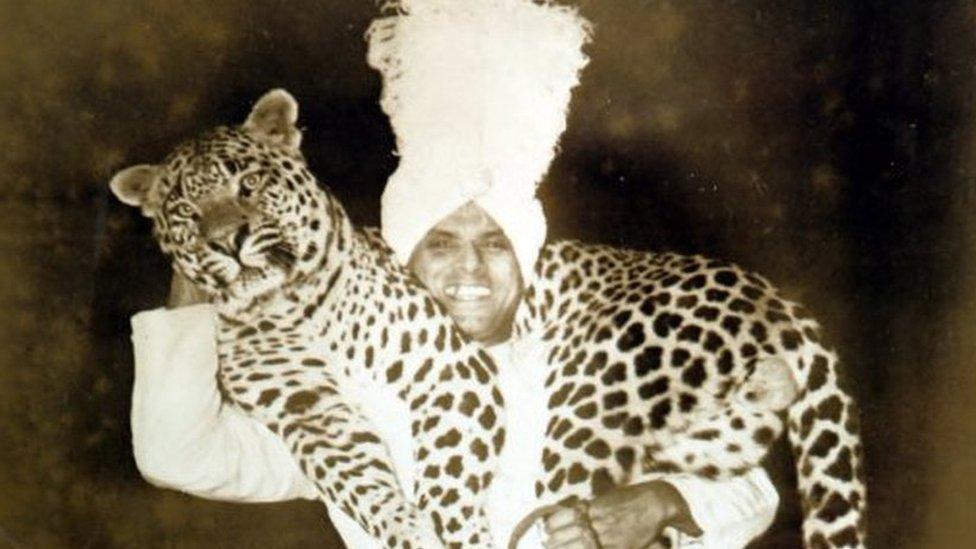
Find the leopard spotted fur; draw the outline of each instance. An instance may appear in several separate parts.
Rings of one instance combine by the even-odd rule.
[[[759,464],[785,426],[794,452],[804,518],[804,542],[808,548],[865,546],[866,489],[863,474],[857,409],[851,396],[843,388],[835,354],[823,345],[820,326],[799,305],[785,300],[767,280],[734,265],[697,256],[625,250],[564,240],[544,247],[516,323],[521,337],[539,333],[546,364],[549,418],[541,474],[535,490],[543,502],[592,497],[615,485],[626,485],[655,473],[690,473],[709,478],[727,478]]]

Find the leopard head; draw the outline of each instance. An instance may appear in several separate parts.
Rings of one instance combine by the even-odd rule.
[[[109,183],[114,194],[124,203],[141,209],[142,213],[153,220],[155,237],[164,253],[171,258],[174,268],[219,301],[251,301],[314,271],[322,263],[330,217],[338,214],[307,169],[299,148],[302,133],[295,126],[298,103],[284,90],[272,90],[258,100],[244,124],[235,128],[220,127],[179,145],[162,163],[137,165],[118,172]]]

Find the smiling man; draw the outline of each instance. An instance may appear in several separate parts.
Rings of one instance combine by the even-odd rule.
[[[521,294],[522,278],[509,241],[503,230],[474,202],[466,204],[434,226],[411,254],[408,266],[427,287],[434,298],[444,305],[459,327],[472,338],[488,345],[494,345],[509,340],[514,315]]]
[[[383,236],[400,261],[409,267],[465,333],[485,345],[499,367],[498,382],[506,403],[507,438],[486,504],[495,542],[504,543],[517,521],[536,507],[533,485],[540,463],[546,420],[545,363],[532,334],[515,342],[511,337],[513,316],[546,234],[546,223],[535,189],[550,164],[564,124],[570,94],[587,59],[581,50],[589,28],[573,9],[527,0],[414,0],[371,25],[368,61],[385,77],[381,104],[391,120],[401,161],[383,193],[381,208]],[[240,501],[272,501],[296,498],[317,499],[318,493],[295,464],[285,444],[261,424],[232,407],[222,406],[214,374],[217,368],[213,312],[194,289],[175,276],[169,310],[145,311],[132,319],[136,369],[132,416],[133,448],[140,471],[150,482],[204,497]],[[666,528],[679,545],[718,548],[742,547],[770,524],[779,500],[765,473],[760,468],[730,481],[713,482],[693,477],[661,477],[614,491],[591,502],[589,519],[566,509],[547,521],[548,538],[536,529],[525,537],[520,547],[574,548],[650,546]],[[389,448],[404,492],[411,491],[411,442],[407,405],[379,386],[363,392],[361,403]],[[337,508],[328,504],[331,518],[347,546],[357,549],[383,546]]]

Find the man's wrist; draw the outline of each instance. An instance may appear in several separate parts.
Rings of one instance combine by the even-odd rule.
[[[698,536],[702,535],[702,530],[693,517],[688,504],[684,497],[677,488],[668,482],[658,480],[647,483],[650,496],[663,508],[665,518],[663,524],[673,527],[689,535]]]
[[[166,309],[171,309],[208,302],[208,297],[206,293],[194,285],[187,279],[177,272],[174,272],[166,305]]]

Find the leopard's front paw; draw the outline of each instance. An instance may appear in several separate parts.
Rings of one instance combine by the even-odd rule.
[[[388,547],[392,547],[401,548],[410,547],[414,549],[446,549],[445,545],[437,535],[432,527],[424,526],[407,527],[401,528],[386,541]]]
[[[445,544],[437,534],[433,520],[424,513],[412,505],[406,504],[389,510],[385,524],[389,526],[385,535],[382,540],[387,547],[400,549],[408,547],[415,549],[445,549]]]

